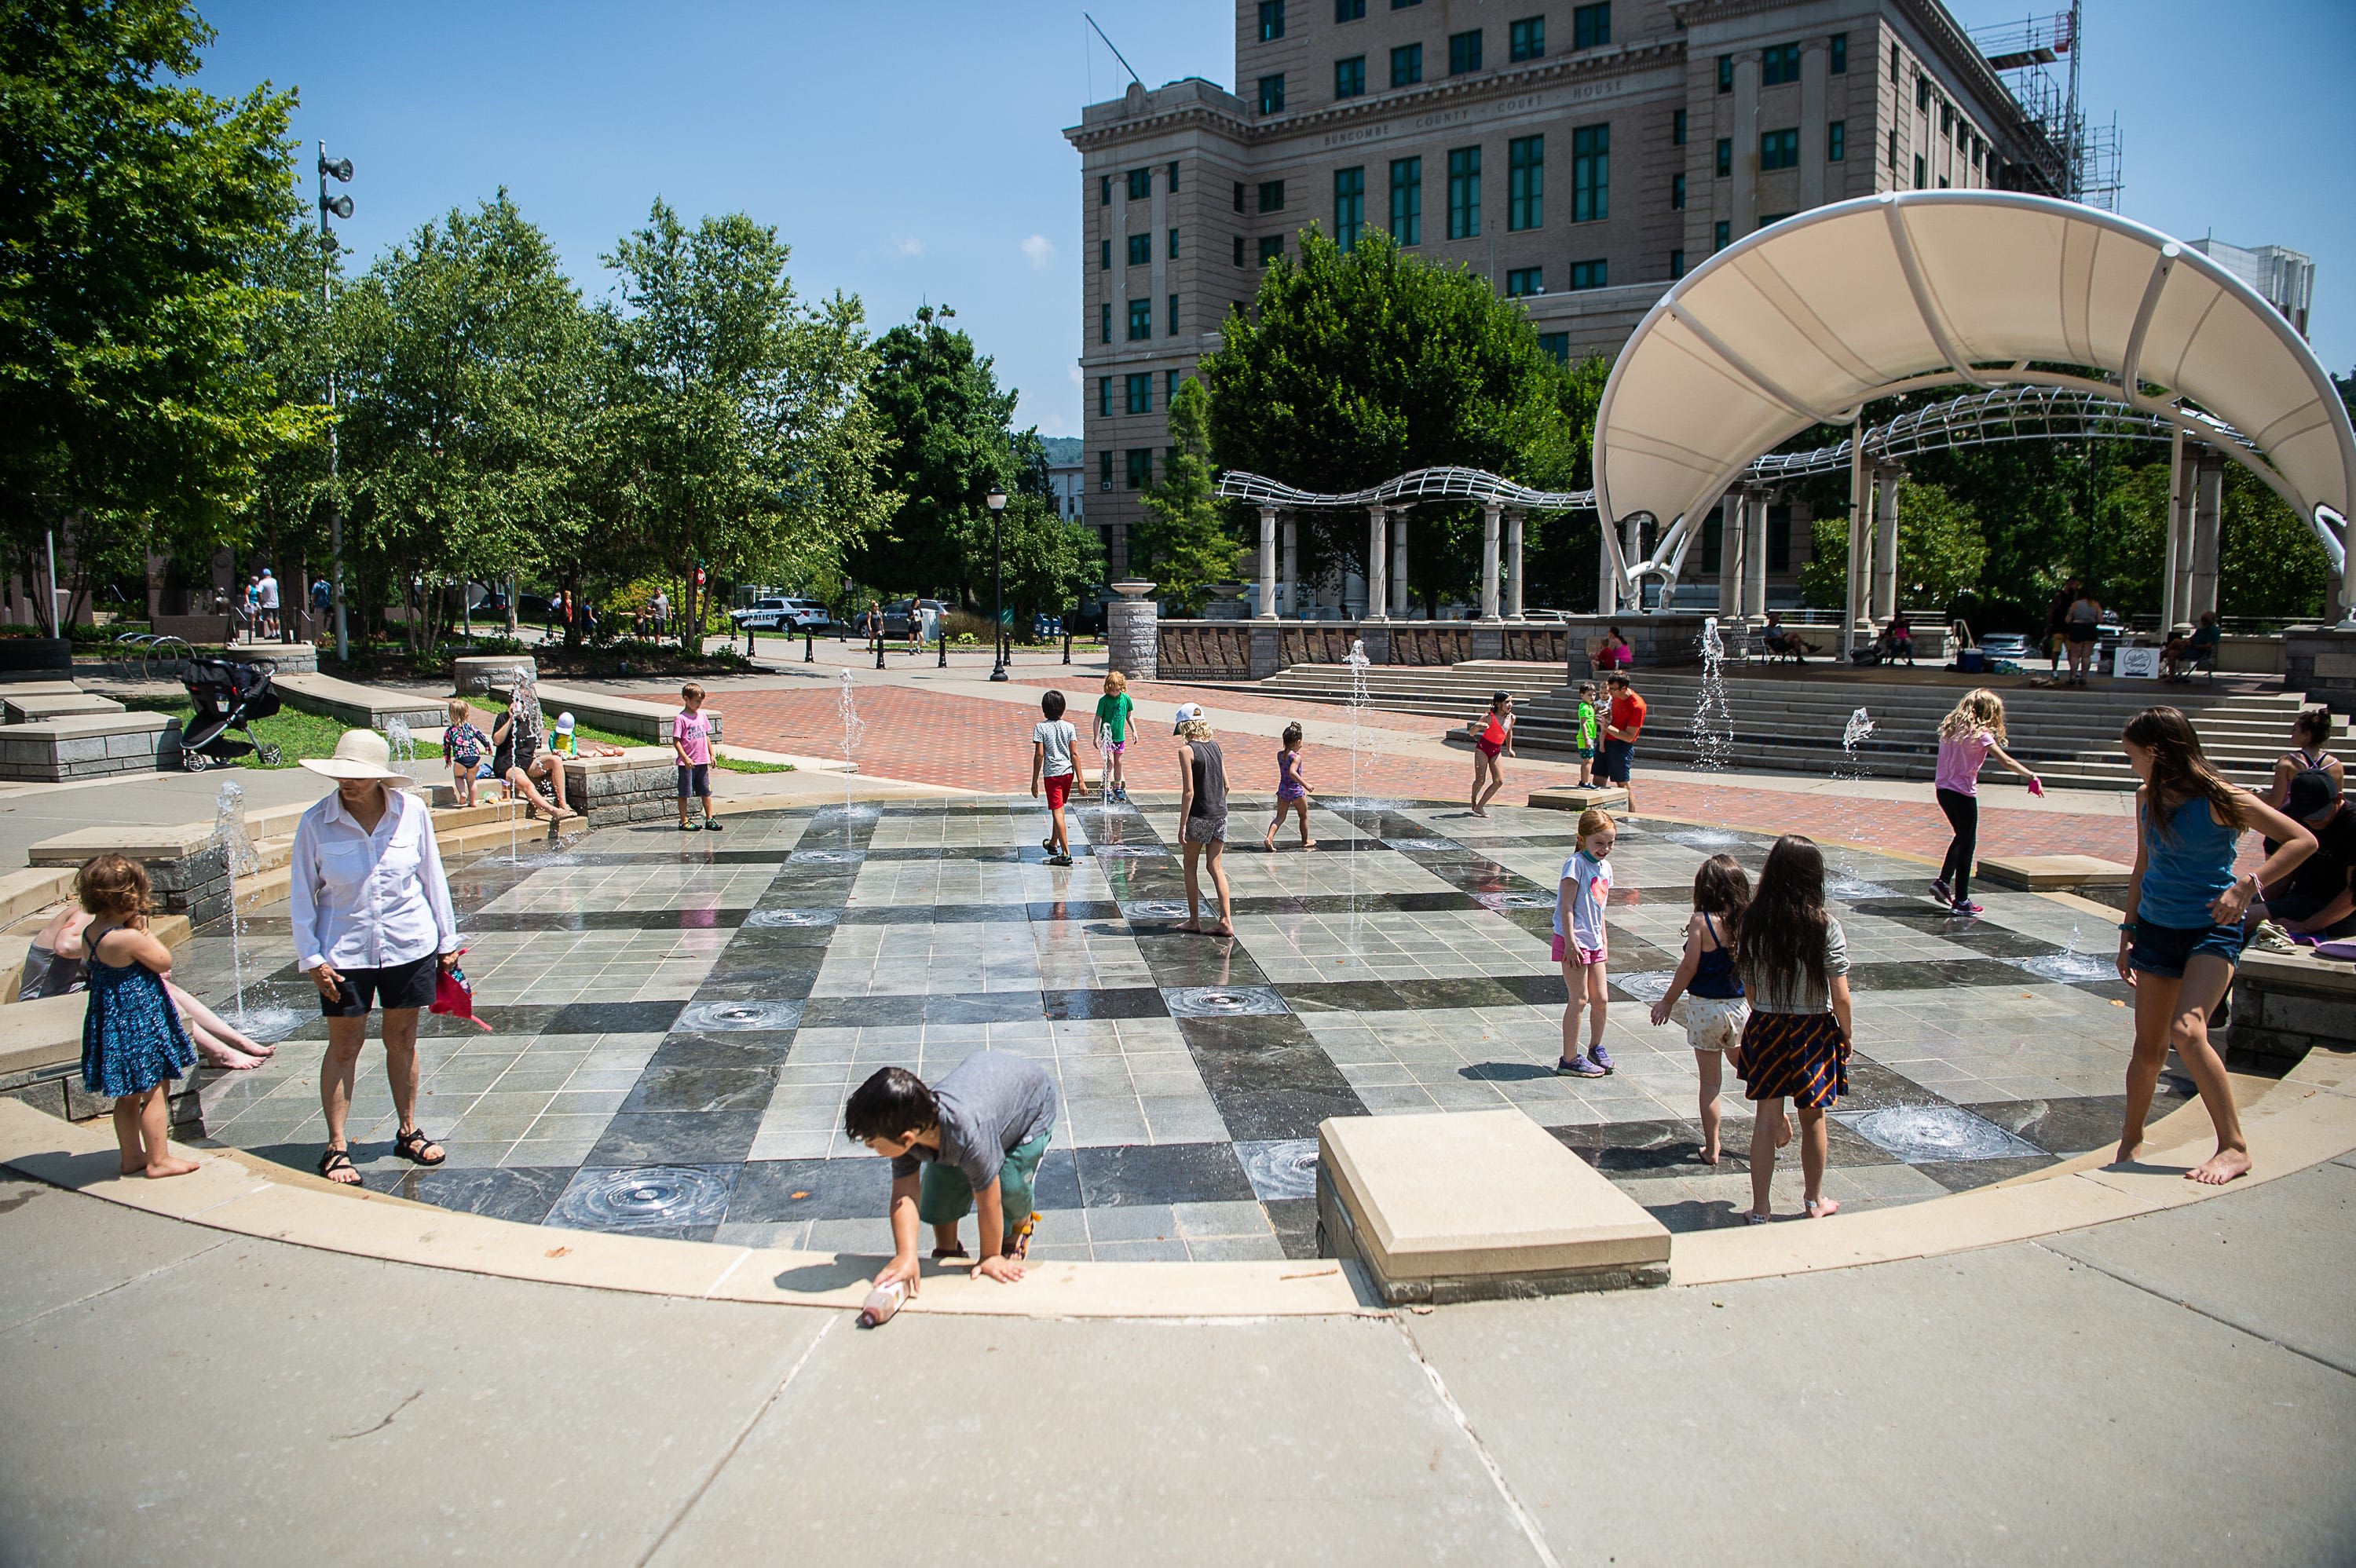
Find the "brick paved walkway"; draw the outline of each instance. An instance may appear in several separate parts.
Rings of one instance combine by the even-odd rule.
[[[1020,792],[1028,788],[1033,708],[999,700],[880,683],[858,688],[859,711],[865,726],[858,754],[864,773],[920,783],[992,792]],[[1851,799],[1704,782],[1690,773],[1648,776],[1638,769],[1638,804],[1646,813],[1758,831],[1792,831],[1933,859],[1944,853],[1949,829],[1926,790],[1920,800]],[[836,692],[813,689],[732,689],[725,699],[729,740],[749,747],[821,755],[839,755],[842,732]],[[1470,783],[1470,753],[1427,754],[1447,726],[1439,719],[1370,712],[1363,722],[1420,754],[1396,749],[1360,756],[1357,789],[1364,795],[1444,799],[1460,795]],[[2084,853],[2132,861],[2132,822],[2122,816],[2017,809],[1984,806],[1981,842],[1986,853]],[[1129,775],[1133,790],[1173,789],[1175,759],[1161,710],[1183,700],[1204,700],[1216,709],[1334,723],[1340,709],[1158,683],[1141,683],[1131,689],[1150,713],[1130,753]],[[1263,735],[1228,736],[1231,787],[1248,795],[1272,790],[1274,742]],[[1303,770],[1315,791],[1338,796],[1352,787],[1349,747],[1310,743]],[[1576,778],[1573,766],[1548,760],[1508,759],[1506,801],[1518,801],[1531,789]],[[1085,694],[1094,687],[1083,670],[1076,679],[1024,677],[1018,683]],[[1093,777],[1095,758],[1084,737],[1083,758]]]

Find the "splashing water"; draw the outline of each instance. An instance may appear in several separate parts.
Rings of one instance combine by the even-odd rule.
[[[223,782],[217,798],[216,818],[210,842],[222,849],[229,880],[230,922],[235,995],[234,1027],[255,1040],[269,1042],[286,1037],[302,1025],[304,1018],[293,1008],[274,1006],[249,1008],[245,998],[243,951],[245,923],[238,891],[240,878],[259,873],[262,859],[249,835],[244,816],[242,786],[235,782]]]
[[[541,706],[534,667],[519,667],[509,704],[517,755],[525,756],[537,750],[539,736],[544,732],[544,713]],[[520,866],[517,823],[525,809],[510,784],[508,803],[510,835],[509,865]]]
[[[1717,615],[1705,616],[1698,645],[1703,662],[1703,674],[1698,699],[1689,727],[1695,766],[1701,771],[1721,772],[1730,764],[1733,728],[1722,673],[1724,648]]]
[[[384,730],[388,744],[390,764],[398,770],[406,772],[416,762],[416,752],[412,731],[405,720],[398,715],[391,715],[385,720]]]
[[[1348,702],[1351,718],[1351,795],[1354,805],[1364,800],[1359,777],[1361,752],[1367,747],[1362,717],[1372,702],[1367,673],[1371,661],[1363,640],[1354,638],[1344,662],[1349,668],[1350,689]],[[1358,946],[1356,934],[1358,908],[1355,891],[1356,845],[1348,845],[1347,866],[1348,909],[1352,933],[1350,946],[1355,953]]]
[[[841,671],[839,706],[843,730],[844,792],[844,846],[847,850],[852,848],[853,807],[851,776],[856,773],[855,752],[864,729],[864,721],[857,713],[854,693],[854,677],[851,670],[846,667]]]
[[[2079,925],[2073,923],[2062,953],[2016,960],[2019,966],[2042,978],[2066,984],[2115,980],[2117,976],[2115,961],[2077,951],[2082,933]]]
[[[1866,707],[1856,708],[1845,724],[1842,738],[1843,759],[1834,769],[1834,780],[1840,784],[1861,784],[1870,779],[1870,764],[1860,758],[1858,748],[1874,734],[1876,727]],[[1864,891],[1870,887],[1852,851],[1842,849],[1836,869],[1837,880],[1827,886],[1837,897],[1879,897],[1888,890]],[[1846,882],[1851,891],[1844,893],[1841,884]],[[1860,817],[1859,835],[1864,836],[1863,821]]]

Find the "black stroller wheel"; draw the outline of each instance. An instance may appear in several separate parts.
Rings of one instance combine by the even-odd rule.
[[[215,760],[203,752],[192,749],[184,749],[182,754],[183,766],[186,770],[193,773],[205,771]]]
[[[258,749],[257,757],[262,767],[274,768],[281,766],[283,762],[283,753],[280,747],[274,742],[263,742]]]

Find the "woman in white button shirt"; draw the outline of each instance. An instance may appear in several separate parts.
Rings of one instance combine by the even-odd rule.
[[[415,1114],[420,1075],[415,1046],[419,1009],[432,1003],[439,972],[455,965],[458,945],[447,885],[427,805],[399,787],[412,781],[390,768],[387,740],[372,731],[347,731],[328,760],[305,760],[303,766],[337,781],[337,788],[303,815],[292,850],[290,911],[299,968],[316,981],[330,1031],[319,1084],[329,1139],[316,1168],[331,1181],[361,1185],[348,1152],[346,1125],[370,1007],[381,1005],[389,1080],[400,1124],[392,1153],[421,1166],[440,1165],[447,1152],[418,1129]]]

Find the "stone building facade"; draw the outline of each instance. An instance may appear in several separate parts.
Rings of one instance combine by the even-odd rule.
[[[1563,358],[1614,354],[1672,282],[1719,249],[1783,217],[1825,203],[1900,188],[1981,186],[2036,189],[2040,135],[1943,4],[1923,0],[1237,0],[1236,92],[1194,77],[1087,107],[1066,134],[1082,158],[1086,516],[1103,531],[1113,576],[1130,572],[1126,528],[1168,459],[1168,400],[1202,355],[1216,348],[1225,313],[1251,300],[1262,264],[1296,250],[1311,223],[1344,241],[1379,227],[1420,256],[1467,266],[1526,304],[1546,347]],[[1770,592],[1783,599],[1805,551],[1804,517]]]

